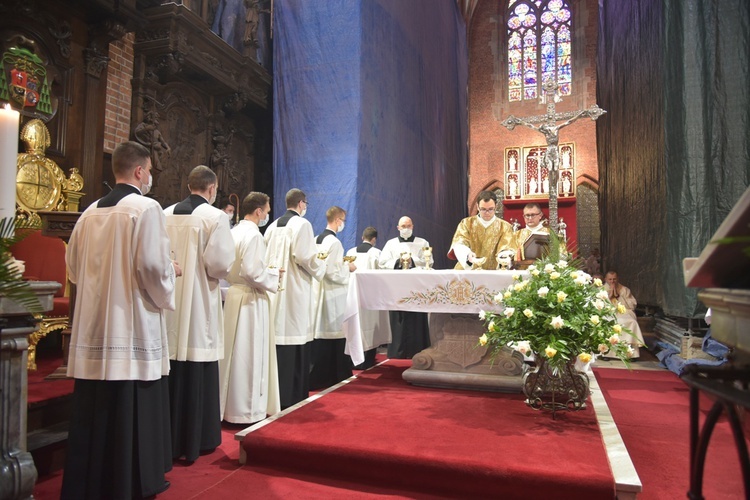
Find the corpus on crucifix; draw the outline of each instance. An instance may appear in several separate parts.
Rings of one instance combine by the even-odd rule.
[[[581,118],[588,117],[595,121],[606,112],[595,104],[588,109],[562,113],[556,113],[555,104],[561,100],[558,91],[558,83],[548,79],[543,85],[543,95],[541,102],[547,104],[547,111],[545,115],[541,115],[523,118],[519,118],[512,115],[505,119],[501,124],[512,131],[518,125],[522,125],[542,133],[545,137],[547,145],[543,161],[549,173],[549,213],[551,230],[558,232],[558,207],[557,203],[558,187],[558,171],[560,163],[560,157],[558,148],[560,128],[563,128]],[[561,119],[566,121],[558,123]]]

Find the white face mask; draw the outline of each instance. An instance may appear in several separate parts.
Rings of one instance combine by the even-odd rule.
[[[141,192],[144,196],[149,193],[152,187],[152,183],[153,181],[151,173],[149,173],[149,180],[147,184],[141,184]]]
[[[343,231],[345,226],[345,224],[346,223],[342,222],[339,227],[337,232],[339,232],[339,233]]]
[[[399,230],[400,237],[404,239],[409,239],[412,235],[412,229],[410,228],[404,228]]]
[[[301,217],[305,217],[306,211],[307,213],[307,208],[305,208],[301,211],[300,215]]]
[[[259,227],[263,227],[267,225],[269,221],[270,215],[270,213],[267,213],[263,219],[259,220],[258,225]]]

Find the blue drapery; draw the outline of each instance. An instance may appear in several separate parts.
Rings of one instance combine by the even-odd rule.
[[[294,186],[306,192],[310,204],[307,216],[318,235],[325,227],[325,211],[334,204],[347,210],[347,226],[340,236],[345,249],[357,245],[366,226],[374,226],[379,230],[378,247],[397,234],[396,223],[403,214],[412,217],[416,235],[427,238],[433,246],[437,267],[451,267],[445,256],[458,220],[465,215],[467,190],[467,125],[466,92],[468,75],[465,25],[454,0],[329,0],[324,2],[301,0],[276,0],[274,8],[274,208],[276,217],[285,211],[284,194]]]

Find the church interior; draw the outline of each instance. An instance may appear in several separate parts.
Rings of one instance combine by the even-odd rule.
[[[311,434],[325,436],[331,428],[311,426],[316,414],[282,412],[249,434],[244,427],[224,425],[222,447],[171,474],[172,487],[160,497],[211,498],[229,494],[258,498],[491,498],[679,498],[702,487],[707,498],[749,498],[750,477],[747,447],[748,370],[750,182],[750,2],[733,0],[4,0],[0,5],[0,145],[13,155],[0,153],[0,216],[26,221],[39,231],[15,247],[31,279],[63,285],[50,292],[50,307],[21,349],[4,341],[12,329],[2,320],[3,459],[11,479],[0,488],[0,498],[59,498],[72,381],[65,377],[65,337],[75,310],[65,272],[65,245],[79,214],[113,189],[112,154],[118,144],[135,140],[151,152],[153,183],[150,196],[165,208],[188,196],[188,172],[206,164],[218,176],[217,206],[236,205],[252,190],[271,196],[271,221],[285,212],[284,194],[294,187],[304,190],[310,203],[306,217],[317,233],[326,228],[326,207],[341,206],[349,216],[339,236],[345,249],[357,246],[366,227],[378,228],[377,247],[399,235],[398,219],[410,216],[415,234],[430,241],[435,270],[454,268],[449,253],[455,228],[463,218],[478,215],[478,194],[489,190],[497,196],[495,216],[520,228],[527,203],[538,203],[548,227],[558,232],[589,273],[614,271],[637,299],[637,322],[646,338],[640,359],[627,370],[617,361],[600,362],[587,415],[535,416],[531,428],[558,446],[554,461],[509,432],[483,425],[506,411],[508,394],[455,390],[446,398],[406,394],[397,384],[410,363],[396,359],[397,381],[386,364],[358,374],[360,382],[390,384],[364,398],[351,383],[315,395],[320,414],[332,419],[342,411],[348,441],[339,455],[318,455],[307,442]],[[422,424],[439,422],[439,432],[464,429],[433,452],[458,460],[437,465],[419,428],[403,428],[395,457],[385,456],[382,425],[411,405],[423,409]],[[732,373],[683,382],[669,363],[716,359],[700,347],[709,329],[733,352],[723,367]],[[717,421],[702,484],[695,477],[693,421]],[[574,442],[602,439],[603,470],[590,468]],[[562,473],[534,486],[535,469],[512,469],[524,454],[542,470],[556,464]],[[490,438],[501,459],[498,472],[476,472],[495,457],[483,449]],[[492,481],[506,481],[506,473],[527,484],[492,494]],[[11,137],[4,125],[10,110],[18,111],[22,133]],[[608,438],[625,448],[626,466],[607,453]],[[735,240],[717,251],[717,235]],[[269,455],[255,464],[254,445]],[[372,459],[361,470],[352,465],[361,457]],[[373,405],[376,397],[388,398],[390,406]],[[674,406],[651,411],[654,401]],[[522,408],[514,426],[533,410]],[[566,436],[551,421],[574,430]]]

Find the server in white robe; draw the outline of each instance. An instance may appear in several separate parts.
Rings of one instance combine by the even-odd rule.
[[[360,319],[360,329],[362,333],[362,342],[365,358],[363,363],[354,367],[354,369],[365,370],[375,365],[377,349],[379,346],[391,343],[391,332],[388,311],[362,310],[359,315]],[[348,250],[346,256],[355,257],[354,264],[358,270],[372,270],[379,269],[379,259],[382,251],[375,247],[377,238],[377,229],[369,225],[363,232],[361,244]]]
[[[352,364],[350,356],[345,354],[346,340],[343,331],[343,324],[350,273],[357,269],[353,263],[344,261],[344,249],[336,235],[345,228],[346,211],[334,205],[326,211],[327,227],[316,239],[318,254],[325,257],[326,266],[325,275],[319,282],[313,283],[314,299],[314,339],[312,345],[310,377],[310,388],[315,390],[329,387],[352,376]]]
[[[304,217],[308,205],[305,193],[295,187],[286,194],[286,213],[270,224],[264,236],[267,245],[266,262],[272,267],[285,270],[280,291],[270,297],[271,327],[276,341],[281,408],[285,409],[309,397],[310,345],[313,339],[313,281],[322,279],[325,272],[325,261],[317,259],[317,248],[311,224]]]
[[[388,357],[396,359],[409,359],[431,345],[429,334],[428,317],[426,313],[399,311],[391,311],[389,315],[392,334],[392,340],[388,348]],[[397,227],[400,236],[387,241],[381,253],[378,266],[382,269],[402,269],[401,254],[410,254],[410,267],[424,268],[423,249],[430,246],[427,240],[413,235],[413,222],[408,216],[404,216],[399,219]]]
[[[270,209],[269,197],[265,193],[252,192],[244,198],[241,207],[242,218],[232,231],[235,247],[235,261],[227,279],[230,285],[224,306],[225,340],[225,358],[220,361],[221,413],[225,421],[237,424],[252,424],[280,411],[277,361],[275,341],[271,333],[269,314],[269,294],[276,294],[280,284],[280,269],[268,267],[266,263],[266,245],[259,228],[268,224]]]
[[[125,142],[113,151],[112,164],[116,185],[111,192],[88,207],[77,222],[70,238],[66,256],[69,279],[77,285],[67,372],[75,381],[61,497],[65,499],[108,498],[143,498],[158,494],[170,486],[164,475],[172,466],[169,424],[168,374],[169,370],[167,336],[162,311],[174,309],[175,278],[181,274],[179,266],[171,260],[164,215],[157,201],[145,197],[151,186],[151,153],[139,143]]]
[[[183,458],[190,464],[202,453],[209,453],[221,443],[221,415],[219,403],[219,361],[224,355],[224,334],[220,279],[226,277],[235,257],[234,245],[226,213],[211,205],[215,200],[218,187],[216,174],[207,166],[200,165],[194,168],[188,176],[188,186],[191,193],[186,199],[165,209],[166,223],[172,250],[183,268],[183,275],[175,290],[176,310],[166,314],[171,370],[169,380],[173,459]]]
[[[639,358],[639,347],[645,345],[643,336],[634,310],[638,303],[629,288],[619,283],[618,276],[615,271],[608,271],[605,276],[605,289],[611,302],[615,305],[622,305],[625,310],[623,313],[616,313],[616,319],[618,323],[632,332],[632,336],[624,332],[620,336],[623,341],[628,343],[632,348],[632,353],[631,358]],[[609,355],[605,354],[605,357],[613,357],[613,355]]]

